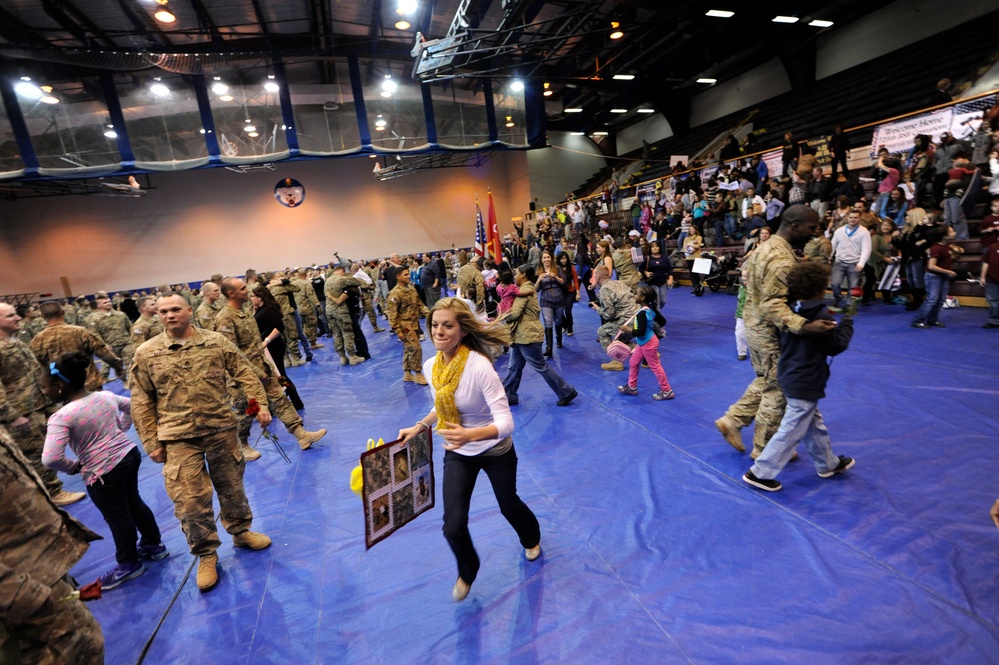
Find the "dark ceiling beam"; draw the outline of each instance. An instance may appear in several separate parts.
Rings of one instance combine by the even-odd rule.
[[[323,50],[329,50],[335,47],[335,38],[327,0],[309,0],[309,18],[311,28],[316,40],[316,47]],[[322,84],[330,84],[336,80],[335,69],[329,61],[317,59],[316,64]]]
[[[136,31],[148,42],[150,46],[169,46],[171,42],[159,29],[151,17],[146,12],[136,13],[133,8],[131,0],[118,0],[118,5],[125,16],[133,26]]]
[[[210,35],[212,44],[218,49],[224,51],[226,47],[224,39],[208,10],[201,0],[189,0],[191,6],[194,10],[201,28]]]
[[[38,31],[28,26],[22,22],[16,16],[0,6],[0,37],[14,44],[37,44],[46,42],[45,37]]]
[[[375,58],[377,55],[378,37],[382,31],[382,0],[374,0],[371,13],[369,34],[371,58],[368,63],[367,70],[367,76],[369,80],[374,76]]]
[[[91,47],[117,48],[116,43],[79,9],[68,0],[42,0],[42,5],[47,15],[76,38],[81,44]],[[89,37],[88,33],[94,37]]]

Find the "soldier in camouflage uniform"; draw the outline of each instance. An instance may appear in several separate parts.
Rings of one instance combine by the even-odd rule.
[[[45,440],[49,401],[44,395],[42,387],[42,367],[27,345],[15,339],[21,320],[14,307],[5,303],[0,303],[0,422],[15,440],[21,451],[31,463],[43,481],[53,501],[58,505],[66,505],[81,500],[86,494],[65,492],[56,472],[43,466],[40,460]]]
[[[282,273],[275,273],[267,285],[268,290],[272,293],[281,308],[284,326],[284,334],[289,361],[288,366],[296,367],[312,361],[313,357],[308,340],[299,336],[295,315],[299,305],[298,300],[304,297],[299,288],[286,279]],[[299,348],[300,341],[307,357],[303,362]]]
[[[781,331],[789,331],[795,334],[823,335],[835,327],[835,322],[820,320],[810,322],[792,311],[787,302],[787,273],[798,262],[792,247],[801,247],[815,235],[819,222],[817,213],[806,206],[794,205],[784,211],[778,231],[766,242],[757,247],[742,267],[747,293],[743,313],[750,358],[757,375],[739,400],[730,406],[723,417],[715,421],[716,426],[728,443],[740,452],[746,451],[739,431],[756,420],[752,458],[759,456],[780,425],[786,401],[777,381],[777,365],[780,354],[779,337]]]
[[[428,315],[429,311],[420,299],[416,289],[410,283],[409,269],[405,267],[395,268],[397,283],[386,298],[386,311],[391,327],[404,345],[403,358],[404,382],[414,382],[420,385],[428,385],[422,372],[423,357],[420,342],[420,317]]]
[[[327,319],[334,337],[334,346],[340,357],[340,365],[354,365],[362,363],[366,360],[357,354],[351,316],[347,302],[349,295],[346,290],[350,287],[360,287],[364,285],[359,279],[345,275],[345,268],[341,265],[337,265],[332,268],[331,274],[325,282],[324,291],[326,295],[326,309]]]
[[[200,292],[202,299],[200,303],[195,310],[194,325],[200,328],[212,331],[214,318],[221,311],[220,302],[223,306],[225,302],[221,300],[221,293],[219,285],[210,281],[203,283]]]
[[[158,313],[167,332],[145,343],[137,350],[131,380],[132,417],[143,446],[152,461],[164,464],[163,473],[167,493],[171,499],[192,553],[200,558],[196,582],[200,590],[208,591],[218,583],[216,551],[220,544],[213,514],[212,489],[218,492],[222,525],[233,537],[234,546],[258,550],[271,546],[270,537],[250,531],[253,515],[243,487],[245,465],[237,432],[237,422],[231,407],[226,383],[228,375],[240,385],[245,394],[259,403],[258,421],[265,427],[271,422],[267,395],[253,366],[235,346],[220,333],[198,329],[191,325],[193,311],[181,294],[166,294],[157,300]]]
[[[299,270],[291,281],[292,284],[298,287],[302,294],[299,304],[299,314],[301,318],[301,326],[312,350],[324,348],[322,343],[317,342],[318,324],[317,309],[319,305],[318,298],[310,280],[306,279],[307,271]]]
[[[474,302],[477,310],[481,312],[485,312],[485,300],[486,290],[480,267],[482,257],[476,256],[460,268],[457,274],[457,286],[460,293],[460,297]]]
[[[67,353],[81,352],[90,357],[96,356],[120,373],[124,372],[120,360],[108,345],[90,331],[83,327],[66,323],[63,308],[56,302],[48,302],[41,305],[41,314],[48,325],[31,341],[30,348],[44,369]],[[92,361],[87,374],[86,387],[90,392],[102,389],[105,380]]]
[[[17,314],[22,317],[19,330],[16,336],[18,340],[26,344],[30,344],[31,340],[45,327],[45,322],[39,315],[39,310],[37,305],[22,305],[17,307]]]
[[[68,572],[82,557],[89,547],[89,542],[101,538],[65,512],[53,506],[40,479],[4,429],[0,426],[0,528],[0,663],[72,663],[82,665],[99,665],[104,663],[104,639],[99,624],[81,600],[71,598],[75,585]]]
[[[156,300],[148,295],[139,299],[136,304],[140,315],[133,325],[131,333],[131,339],[133,348],[138,348],[141,344],[165,331],[163,326],[156,317]]]
[[[619,249],[614,250],[611,255],[614,267],[618,277],[618,281],[627,285],[632,290],[632,298],[637,295],[641,277],[634,263],[632,262],[631,247],[630,241],[626,239],[623,246]]]
[[[327,430],[323,429],[313,432],[305,430],[302,420],[280,385],[279,378],[264,358],[259,329],[253,315],[247,313],[243,305],[249,298],[246,283],[239,278],[229,278],[222,281],[222,288],[228,304],[215,319],[215,330],[233,342],[255,368],[266,392],[269,409],[285,426],[288,432],[295,436],[302,450],[307,449],[325,435]],[[253,418],[246,415],[247,397],[238,386],[229,385],[238,422],[238,433],[245,459],[252,460],[259,458],[260,454],[249,445],[249,437]]]
[[[128,373],[131,366],[134,348],[131,343],[131,322],[125,314],[112,309],[111,302],[106,296],[97,300],[98,311],[92,323],[92,329],[114,352],[121,359],[125,372],[120,377],[127,385]]]
[[[831,261],[832,253],[832,245],[830,240],[826,238],[820,225],[815,236],[804,246],[803,255],[804,259],[808,261],[823,263],[828,265]]]
[[[597,330],[597,339],[605,351],[620,331],[620,326],[625,325],[640,309],[631,288],[623,282],[611,279],[606,266],[601,265],[594,269],[591,279],[591,285],[599,288],[599,304],[590,301],[590,306],[598,311],[603,323]],[[611,360],[601,365],[602,369],[614,371],[623,371],[624,365],[619,361]]]
[[[362,305],[365,313],[368,317],[374,332],[382,332],[386,329],[379,326],[375,309],[375,305],[378,300],[379,294],[379,270],[377,266],[373,261],[361,268],[371,281],[371,288],[365,288],[361,290],[362,298]],[[360,275],[354,274],[360,279]]]

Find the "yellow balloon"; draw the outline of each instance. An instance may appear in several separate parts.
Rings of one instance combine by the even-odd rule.
[[[350,476],[350,487],[353,492],[359,496],[361,496],[363,487],[363,480],[362,467],[359,465],[353,469]]]

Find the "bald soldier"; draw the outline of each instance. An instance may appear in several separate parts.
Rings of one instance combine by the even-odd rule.
[[[28,346],[15,338],[20,326],[20,319],[14,307],[5,303],[0,303],[0,425],[4,426],[44,483],[54,504],[62,506],[71,504],[84,498],[85,494],[81,492],[70,493],[64,490],[56,472],[43,466],[40,460],[45,440],[49,401],[44,395],[42,387],[42,367]]]
[[[113,368],[117,374],[122,374],[121,360],[114,354],[113,350],[92,332],[81,326],[67,324],[62,307],[58,302],[47,302],[41,306],[40,311],[47,325],[31,342],[30,347],[44,369],[67,353],[81,352],[91,358],[91,364],[88,369],[85,387],[90,391],[102,390],[104,379],[92,359],[96,356]]]
[[[780,354],[780,332],[789,332],[799,335],[825,335],[835,327],[835,322],[823,320],[808,321],[791,310],[788,304],[787,274],[798,261],[793,249],[802,247],[815,236],[819,223],[818,214],[813,210],[801,204],[788,207],[782,215],[779,229],[768,241],[759,245],[743,266],[746,297],[743,313],[750,357],[756,376],[739,400],[730,406],[724,415],[714,422],[727,443],[740,452],[746,451],[739,431],[755,420],[754,442],[751,457],[756,460],[779,427],[787,402],[777,382],[777,364]]]
[[[257,419],[263,427],[271,422],[267,396],[255,369],[233,343],[217,332],[198,329],[191,325],[193,310],[181,293],[167,293],[157,300],[157,311],[167,331],[138,347],[130,381],[132,417],[144,449],[155,463],[163,464],[164,483],[193,555],[200,557],[196,583],[201,592],[214,588],[218,581],[216,551],[220,544],[213,514],[213,488],[218,494],[221,522],[237,547],[259,550],[271,546],[270,537],[250,530],[253,515],[243,487],[245,463],[237,433],[237,421],[229,402],[227,375],[237,382],[246,395],[260,403]]]
[[[301,449],[306,450],[325,435],[328,430],[322,429],[313,432],[305,430],[302,419],[281,387],[278,376],[264,357],[265,344],[262,340],[255,318],[247,313],[243,305],[248,301],[249,295],[245,281],[237,278],[228,278],[222,281],[221,289],[227,301],[226,305],[214,320],[215,331],[232,341],[252,364],[262,382],[267,397],[269,410],[281,420],[288,432],[295,436]],[[247,397],[241,389],[233,388],[233,405],[239,422],[238,434],[244,454],[248,460],[259,458],[261,454],[248,445],[252,418],[246,415]]]
[[[197,327],[208,330],[212,330],[214,318],[221,308],[215,304],[220,300],[221,295],[220,286],[213,281],[203,283],[200,291],[202,299],[195,313],[195,318],[194,322]]]

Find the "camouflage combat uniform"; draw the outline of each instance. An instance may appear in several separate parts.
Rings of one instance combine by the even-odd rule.
[[[191,337],[177,341],[164,333],[142,345],[137,351],[130,382],[133,420],[146,453],[164,447],[166,455],[163,473],[167,493],[173,502],[192,554],[202,556],[213,554],[220,544],[213,514],[212,486],[218,494],[222,526],[233,536],[248,531],[252,521],[252,512],[243,487],[245,464],[236,430],[237,422],[230,404],[226,382],[228,375],[237,381],[248,397],[255,399],[266,409],[267,396],[254,368],[234,344],[219,333],[196,329]]]
[[[127,383],[128,373],[131,366],[134,349],[131,342],[131,333],[132,323],[124,313],[112,310],[111,312],[98,311],[92,323],[92,329],[113,351],[121,359],[124,370],[123,381]]]
[[[28,319],[21,321],[20,329],[14,337],[26,344],[30,344],[31,341],[39,332],[45,328],[45,320],[39,317]]]
[[[422,373],[423,356],[419,338],[420,334],[420,318],[427,315],[429,311],[419,298],[418,292],[412,284],[406,285],[398,282],[388,296],[386,302],[386,312],[391,326],[395,333],[403,335],[403,369],[407,372],[411,371]]]
[[[298,303],[299,307],[299,313],[301,318],[303,331],[311,347],[317,343],[318,319],[315,308],[319,307],[319,301],[311,282],[303,279],[294,279],[290,282],[298,288],[302,294]]]
[[[75,588],[68,572],[82,557],[89,547],[88,543],[101,538],[53,504],[33,469],[0,425],[0,531],[0,662],[55,663],[71,662],[83,665],[96,665],[104,662],[104,638],[99,624],[81,600],[68,599]]]
[[[637,292],[641,278],[640,274],[632,261],[630,251],[622,249],[612,251],[612,259],[614,268],[617,274],[617,280],[627,285],[631,290],[633,299]]]
[[[213,330],[213,325],[214,319],[221,310],[206,301],[202,301],[195,310],[192,322],[196,327],[207,330]]]
[[[280,385],[279,380],[265,359],[262,351],[260,331],[254,317],[243,310],[226,306],[215,319],[215,331],[221,334],[234,343],[250,362],[261,380],[266,393],[270,412],[283,423],[288,431],[293,434],[304,423]],[[238,432],[241,442],[247,443],[254,417],[246,416],[247,397],[240,387],[230,383],[230,392],[238,423]]]
[[[140,315],[133,325],[131,332],[131,341],[133,348],[138,348],[141,344],[158,335],[164,331],[164,328],[157,317],[148,317],[145,315]]]
[[[829,264],[832,256],[832,250],[831,241],[823,235],[812,239],[806,244],[803,251],[803,255],[806,260],[820,263]]]
[[[605,350],[620,331],[620,326],[624,325],[638,312],[640,308],[635,299],[635,295],[626,283],[616,280],[608,280],[600,287],[598,312],[603,322],[597,331],[598,341]]]
[[[362,287],[363,283],[357,278],[350,276],[333,274],[326,281],[324,289],[327,298],[326,305],[327,320],[334,337],[334,348],[342,359],[350,357],[357,357],[351,317],[348,305],[346,300],[339,304],[335,304],[348,287]]]
[[[286,279],[277,284],[268,284],[267,288],[271,292],[281,309],[284,326],[284,338],[286,343],[287,355],[296,360],[301,360],[301,353],[299,349],[299,338],[297,324],[295,318],[295,313],[300,304],[298,300],[303,297],[299,288]],[[306,351],[307,358],[311,360],[311,351],[307,340],[302,339],[302,345]]]
[[[786,330],[799,335],[807,320],[793,312],[788,306],[786,277],[791,268],[798,262],[789,242],[775,234],[752,253],[743,268],[747,294],[743,314],[750,359],[757,375],[739,400],[728,408],[725,415],[742,429],[755,419],[754,448],[758,455],[778,429],[786,406],[786,400],[777,382],[777,365],[780,354],[779,333]]]
[[[63,488],[56,472],[43,466],[41,460],[45,439],[47,418],[46,407],[50,404],[42,391],[42,367],[27,345],[14,339],[0,339],[0,424],[6,428],[44,483],[51,496],[55,497]],[[22,417],[28,418],[28,424],[22,429],[14,429],[10,424]]]
[[[470,263],[461,267],[457,274],[457,284],[463,298],[473,301],[479,311],[484,311],[486,290],[481,271]]]
[[[100,390],[105,381],[92,360],[95,355],[110,366],[118,364],[120,360],[109,346],[93,333],[80,326],[61,323],[49,325],[32,340],[30,347],[44,369],[52,362],[58,361],[65,353],[82,352],[91,358],[91,362],[88,368],[85,387],[91,391]]]

